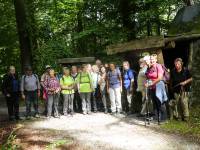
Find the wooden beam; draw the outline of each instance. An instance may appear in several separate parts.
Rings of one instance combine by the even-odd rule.
[[[129,42],[117,44],[108,46],[107,49],[107,54],[110,55],[118,53],[128,52],[129,51],[146,50],[155,49],[159,49],[165,46],[164,39],[164,37],[162,36],[156,36],[152,37],[148,37],[143,39],[134,40]]]
[[[170,41],[170,42],[166,44],[164,48],[167,49],[171,49],[175,48],[176,44],[175,41]]]
[[[200,34],[190,34],[188,35],[183,35],[171,37],[168,37],[164,38],[164,42],[167,43],[171,42],[172,41],[178,42],[179,41],[184,41],[191,40],[200,39]]]
[[[95,57],[83,57],[81,58],[68,58],[58,59],[57,63],[58,62],[60,64],[72,64],[87,63],[91,63],[95,61]]]

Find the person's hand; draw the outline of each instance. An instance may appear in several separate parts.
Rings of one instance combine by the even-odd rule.
[[[22,99],[25,100],[25,96],[26,95],[22,94]]]
[[[145,83],[144,85],[147,89],[149,87],[148,83]]]
[[[122,91],[122,87],[120,87],[120,91],[122,94],[123,89]]]
[[[38,97],[40,97],[40,91],[39,89],[37,95],[38,93]]]
[[[6,97],[11,97],[11,95],[9,94],[7,94]]]
[[[109,94],[109,89],[107,89],[107,93]]]
[[[185,86],[186,84],[185,80],[184,82],[181,82],[180,84],[181,86]]]

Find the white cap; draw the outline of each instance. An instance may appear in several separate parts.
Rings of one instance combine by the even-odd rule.
[[[150,60],[150,56],[148,55],[146,56],[144,56],[143,60],[145,61],[149,61]]]

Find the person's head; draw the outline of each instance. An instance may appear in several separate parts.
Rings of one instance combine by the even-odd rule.
[[[78,67],[77,69],[77,73],[81,73],[82,71],[82,67]]]
[[[99,69],[97,65],[93,65],[92,67],[92,71],[96,73],[99,72]]]
[[[70,75],[70,69],[66,67],[63,67],[63,75],[68,76]]]
[[[14,66],[10,66],[9,69],[9,73],[13,75],[13,73],[14,75],[16,71]]]
[[[50,65],[46,65],[45,68],[46,72],[48,73],[51,68],[51,66]]]
[[[157,55],[156,54],[152,54],[150,57],[151,66],[152,65],[153,65],[157,63]]]
[[[104,68],[109,68],[109,64],[107,63],[106,62],[104,66],[106,67]]]
[[[82,72],[88,72],[88,65],[84,64],[82,66]]]
[[[117,68],[116,67],[114,63],[110,63],[109,66],[110,70],[113,71]]]
[[[55,73],[54,69],[50,69],[49,72],[49,76],[51,77],[55,77]]]
[[[123,64],[123,68],[124,70],[128,70],[130,67],[130,65],[128,61],[124,61]]]
[[[143,59],[145,58],[141,58],[139,61],[139,64],[140,68],[143,68],[146,64],[145,60]]]
[[[106,69],[103,65],[100,70],[102,74],[105,73],[106,73]]]
[[[146,57],[145,55],[143,59],[147,65],[150,65],[150,56],[148,55]]]
[[[102,65],[102,63],[100,59],[97,59],[96,62],[96,64],[98,67]]]
[[[72,74],[76,74],[78,72],[77,67],[78,66],[72,66],[71,71]]]
[[[26,69],[26,74],[28,75],[32,75],[33,71],[32,72],[32,67],[31,66],[27,66]]]
[[[86,68],[88,72],[92,72],[92,68],[91,64],[87,64],[86,67],[88,68]]]
[[[176,58],[174,62],[174,63],[176,70],[182,70],[183,64],[183,60],[180,58]]]

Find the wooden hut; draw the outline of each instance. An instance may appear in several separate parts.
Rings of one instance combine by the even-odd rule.
[[[193,50],[198,48],[197,40],[200,39],[200,5],[195,5],[193,6],[185,7],[179,10],[172,24],[171,25],[167,35],[165,36],[159,36],[145,37],[147,38],[133,40],[125,43],[120,43],[108,46],[107,49],[107,54],[110,55],[115,54],[122,53],[125,55],[125,59],[129,60],[132,64],[134,66],[138,66],[137,63],[138,57],[146,53],[153,54],[151,53],[155,53],[158,55],[158,59],[159,63],[165,63],[165,64],[168,68],[172,68],[173,67],[173,63],[175,58],[180,57],[184,60],[186,67],[188,64],[190,68],[191,67]]]

